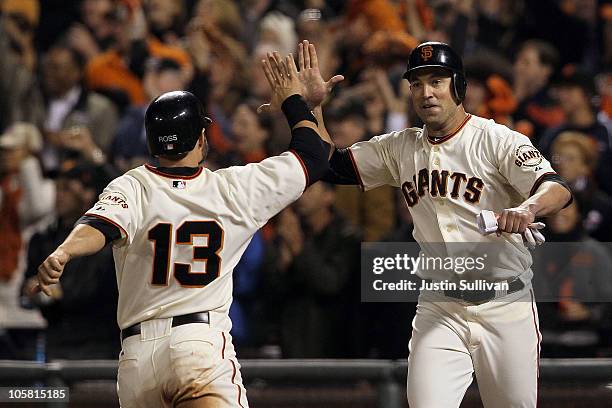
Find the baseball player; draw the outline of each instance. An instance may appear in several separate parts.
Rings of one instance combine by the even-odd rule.
[[[401,188],[414,222],[413,236],[423,249],[430,243],[485,242],[504,244],[508,249],[499,268],[488,270],[483,278],[492,282],[504,282],[507,290],[429,291],[420,294],[409,347],[408,402],[412,408],[441,408],[458,407],[475,373],[484,406],[495,408],[536,406],[540,341],[537,312],[531,282],[531,257],[520,236],[534,223],[534,218],[554,214],[571,201],[571,194],[567,186],[525,136],[487,119],[466,113],[462,105],[467,86],[460,57],[446,43],[426,42],[414,49],[409,58],[407,71],[404,76],[410,83],[412,104],[425,127],[396,131],[357,143],[345,150],[335,149],[330,161],[331,171],[325,178],[331,182],[359,184],[366,190],[386,184]],[[498,234],[481,235],[476,220],[482,210],[491,210],[498,214]],[[449,277],[435,271],[419,270],[417,274],[423,279],[441,282]],[[299,47],[301,65],[312,58],[313,45],[304,44]],[[321,81],[304,84],[322,90]],[[308,58],[302,57],[306,50],[311,50]]]
[[[255,232],[273,216],[301,195],[306,186],[318,180],[327,171],[330,146],[320,138],[315,119],[300,94],[301,85],[292,59],[281,60],[271,55],[262,64],[273,92],[272,106],[281,107],[292,129],[292,138],[289,151],[254,164],[211,171],[200,166],[207,153],[206,126],[210,119],[205,117],[201,103],[191,93],[179,91],[163,94],[152,102],[146,112],[145,122],[148,145],[151,154],[159,158],[160,167],[145,165],[129,171],[109,184],[96,203],[80,220],[70,235],[38,268],[39,289],[48,294],[50,285],[57,283],[66,264],[73,258],[94,253],[112,241],[119,290],[118,319],[122,341],[118,373],[118,393],[122,407],[248,407],[247,400],[230,334],[231,324],[228,313],[232,299],[232,272]]]

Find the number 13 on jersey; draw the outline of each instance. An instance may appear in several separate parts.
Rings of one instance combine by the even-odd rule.
[[[222,227],[215,221],[186,221],[176,230],[175,239],[175,245],[188,245],[193,246],[193,261],[205,262],[205,270],[201,272],[191,270],[191,264],[174,262],[174,277],[184,287],[200,288],[207,285],[220,276],[221,260],[219,253],[223,247],[223,241],[224,235]],[[167,286],[169,280],[170,262],[173,245],[172,239],[173,231],[172,223],[158,223],[148,231],[148,239],[153,242],[154,250],[153,268],[151,284],[157,286]],[[207,237],[207,246],[194,246],[193,237]]]

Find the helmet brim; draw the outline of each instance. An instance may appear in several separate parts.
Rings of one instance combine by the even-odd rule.
[[[426,65],[420,65],[416,67],[410,69],[403,74],[403,78],[409,80],[410,75],[414,72],[421,69],[426,68],[441,68],[451,72],[451,73],[456,72],[455,70],[448,66],[439,64],[430,64]]]

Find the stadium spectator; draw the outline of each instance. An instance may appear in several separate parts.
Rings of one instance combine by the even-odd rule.
[[[396,228],[387,235],[385,236],[383,240],[389,242],[415,242],[413,235],[414,224],[413,223],[412,217],[405,203],[405,199],[400,189],[395,190],[396,203],[395,207],[397,210],[396,214],[397,216]]]
[[[296,27],[298,38],[302,40],[307,39],[312,43],[317,44],[317,53],[319,57],[320,71],[324,78],[332,77],[337,71],[337,67],[340,61],[336,51],[338,40],[339,31],[334,29],[333,23],[328,20],[331,11],[311,8],[303,10],[298,17]]]
[[[44,56],[42,64],[42,84],[45,97],[45,115],[44,128],[46,136],[47,144],[43,153],[43,162],[47,170],[57,170],[61,164],[63,150],[81,152],[90,155],[89,159],[100,164],[105,161],[104,154],[108,154],[118,121],[117,109],[108,98],[90,91],[82,85],[83,80],[84,60],[72,47],[59,43],[52,46]],[[84,144],[88,145],[86,151]]]
[[[195,62],[195,75],[190,87],[205,105],[213,120],[209,130],[208,138],[212,150],[222,153],[229,152],[231,145],[231,116],[245,94],[249,78],[246,73],[250,66],[247,61],[248,57],[245,47],[228,33],[234,26],[233,12],[228,11],[235,8],[235,4],[222,0],[217,1],[203,0],[198,3],[195,16],[189,22],[187,41],[187,48]],[[249,83],[254,87],[267,83],[263,77],[261,82],[253,81]],[[203,9],[203,5],[213,3],[212,10]],[[252,64],[259,68],[259,60]]]
[[[114,23],[116,27],[113,45],[109,50],[91,59],[88,63],[86,69],[86,80],[88,87],[105,94],[113,99],[120,108],[126,108],[129,104],[136,105],[143,105],[148,101],[142,81],[146,61],[149,57],[166,58],[172,59],[181,65],[187,78],[191,78],[191,66],[189,55],[181,48],[166,45],[149,34],[147,24],[141,7],[128,8],[124,3],[117,3]]]
[[[42,125],[44,114],[41,95],[36,78],[37,62],[38,58],[34,43],[35,30],[38,24],[39,14],[39,6],[37,1],[29,0],[22,1],[16,0],[7,0],[0,3],[2,15],[0,17],[0,55],[2,55],[2,62],[0,66],[0,132],[14,122],[21,121]]]
[[[0,333],[5,327],[14,328],[24,328],[42,324],[42,319],[34,314],[22,312],[17,302],[20,287],[23,278],[24,256],[29,237],[36,226],[50,216],[54,208],[53,203],[55,192],[53,183],[43,178],[39,161],[35,156],[42,148],[42,136],[34,125],[18,122],[9,127],[0,137],[0,307],[2,311],[0,318]],[[14,351],[15,356],[23,356],[27,353],[25,343],[18,342],[22,348]]]
[[[519,28],[523,18],[524,5],[522,1],[506,0],[499,0],[495,1],[485,0],[475,0],[475,27],[471,27],[471,30],[476,30],[474,37],[475,43],[489,51],[494,50],[509,55],[517,39]]]
[[[31,225],[52,213],[53,205],[54,189],[52,183],[42,177],[41,169],[38,161],[34,155],[39,152],[42,146],[42,138],[39,131],[32,125],[25,123],[16,123],[7,129],[5,133],[0,136],[0,234],[2,238],[0,242],[0,282],[8,282],[13,278],[18,266],[20,254],[24,244],[22,237],[22,232],[26,226]]]
[[[185,2],[173,0],[149,0],[144,3],[144,10],[150,33],[161,42],[165,44],[178,46],[182,37],[184,36],[184,28],[186,24],[186,13]]]
[[[501,55],[496,53],[480,51],[465,59],[464,65],[467,79],[469,85],[467,89],[464,104],[466,111],[482,117],[494,119],[497,123],[512,127],[513,125],[512,115],[517,108],[518,104],[514,96],[511,84],[511,73],[506,68],[508,61]]]
[[[267,113],[257,114],[258,104],[254,101],[239,104],[232,117],[232,137],[234,144],[235,159],[235,164],[246,164],[260,161],[269,156],[269,151],[267,144],[270,137],[272,128],[271,117]]]
[[[114,43],[116,32],[119,28],[116,22],[120,17],[117,15],[118,11],[115,5],[116,0],[83,0],[80,5],[80,21],[73,23],[66,33],[66,38],[69,45],[75,50],[80,53],[86,62],[111,48]]]
[[[371,36],[378,31],[393,32],[404,32],[403,23],[393,6],[388,0],[352,0],[346,4],[344,26],[337,38],[339,55],[341,59],[339,70],[345,77],[348,84],[354,84],[359,82],[359,76],[370,61],[366,58],[364,45]]]
[[[416,312],[416,302],[381,302],[377,303],[362,303],[360,309],[361,320],[369,323],[360,326],[363,345],[363,353],[360,357],[391,359],[402,359],[407,358],[408,352],[405,339],[410,338],[413,327],[405,322],[412,321]],[[395,190],[397,217],[396,228],[381,240],[387,242],[415,242],[413,235],[413,221],[400,189]],[[418,247],[414,244],[413,248]]]
[[[612,3],[606,1],[599,4],[600,8],[599,10],[601,29],[599,29],[602,47],[601,52],[601,66],[610,68],[612,65]]]
[[[533,144],[537,145],[539,140],[546,128],[560,125],[564,119],[563,112],[556,104],[549,93],[550,81],[557,67],[559,59],[557,50],[550,44],[540,40],[528,40],[522,44],[517,53],[514,62],[513,94],[519,104],[513,115],[515,129],[531,138]]]
[[[593,105],[596,90],[592,76],[586,72],[575,71],[564,74],[556,84],[556,94],[561,108],[564,112],[566,119],[560,126],[547,130],[540,141],[539,146],[540,150],[545,156],[549,157],[551,147],[560,133],[567,131],[574,131],[586,134],[597,146],[599,160],[593,174],[598,187],[608,194],[612,194],[612,155],[612,136],[604,125],[597,120],[596,111]]]
[[[586,135],[578,132],[566,131],[560,134],[553,143],[551,153],[552,164],[560,176],[570,184],[574,198],[577,202],[581,213],[583,228],[588,235],[600,241],[608,242],[612,241],[612,200],[610,196],[598,188],[593,178],[594,172],[598,164],[598,152],[597,145]]]
[[[241,354],[248,351],[254,352],[264,335],[261,331],[259,322],[261,318],[262,302],[259,290],[261,282],[262,268],[265,258],[266,244],[262,232],[258,231],[254,236],[239,262],[234,269],[233,274],[234,289],[233,294],[233,301],[229,313],[232,323],[232,329],[231,334],[234,342],[240,349]]]
[[[98,169],[85,165],[77,165],[71,169],[61,173],[56,180],[57,193],[55,203],[56,219],[48,228],[32,237],[28,251],[26,277],[22,293],[29,298],[30,303],[39,307],[48,324],[46,332],[46,354],[48,360],[59,359],[115,359],[119,349],[119,333],[116,321],[117,290],[111,247],[107,248],[95,255],[78,259],[66,268],[61,284],[53,285],[53,296],[49,298],[43,294],[29,295],[32,286],[36,284],[37,268],[50,252],[67,237],[78,218],[97,201],[97,192],[102,190],[107,181],[97,173]]]
[[[583,64],[589,67],[592,50],[598,46],[595,33],[590,31],[594,30],[593,24],[596,19],[596,6],[597,0],[542,0],[538,1],[522,1],[524,8],[523,19],[530,19],[522,24],[521,31],[522,38],[534,38],[541,39],[551,44],[559,51],[559,67],[568,64]]]
[[[600,74],[598,77],[598,88],[597,93],[602,96],[598,116],[598,120],[606,126],[609,134],[612,134],[612,71]],[[612,5],[611,3],[610,8],[612,15]]]
[[[270,87],[266,85],[267,83],[262,69],[259,68],[260,62],[268,52],[273,52],[276,48],[276,44],[269,42],[259,42],[256,46],[249,58],[249,62],[246,74],[249,79],[248,95],[256,101],[262,103],[267,102],[270,98]],[[268,145],[271,154],[277,154],[283,151],[289,140],[290,130],[278,112],[266,112],[272,117],[271,121],[272,127]]]
[[[383,186],[363,193],[358,186],[338,185],[336,189],[335,207],[340,213],[361,230],[365,241],[376,241],[381,239],[393,229],[395,220],[394,197],[393,187]],[[336,147],[345,148],[359,141],[368,139],[370,135],[367,130],[368,122],[365,109],[361,102],[353,99],[336,101],[337,104],[327,111],[328,118],[327,122]]]
[[[538,307],[540,318],[540,329],[542,333],[542,357],[596,357],[598,348],[611,343],[602,333],[610,327],[611,311],[609,301],[612,297],[612,259],[606,248],[600,243],[586,236],[581,226],[579,210],[575,202],[548,220],[547,240],[553,243],[534,252],[534,290],[540,300]]]
[[[270,319],[278,319],[282,356],[288,358],[307,358],[354,357],[356,340],[353,326],[356,308],[359,304],[359,236],[346,220],[333,210],[334,196],[333,186],[319,182],[309,187],[297,202],[294,209],[287,209],[278,216],[276,241],[269,246],[268,263],[264,274],[267,288],[268,314]]]

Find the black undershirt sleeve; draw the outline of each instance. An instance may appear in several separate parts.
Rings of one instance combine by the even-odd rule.
[[[562,186],[570,192],[570,198],[563,208],[568,207],[573,201],[573,195],[570,187],[566,181],[556,173],[550,173],[544,175],[537,180],[536,185],[532,189],[532,193],[531,195],[535,194],[535,193],[541,184],[547,181],[556,182]]]
[[[307,186],[311,185],[322,178],[328,168],[328,156],[331,146],[320,138],[318,134],[311,128],[307,127],[299,127],[291,131],[292,137],[289,148],[293,152],[298,155],[304,167],[307,177]]]
[[[327,182],[335,184],[350,185],[359,185],[359,178],[355,170],[348,147],[345,149],[335,149],[329,162],[329,167],[322,179]]]
[[[297,156],[301,163],[306,176],[306,187],[321,179],[328,168],[328,157],[331,146],[328,143],[324,142],[313,128],[305,126],[296,127],[297,124],[303,121],[311,122],[315,125],[318,125],[316,120],[302,96],[298,94],[294,94],[285,99],[282,104],[281,108],[288,122],[291,131],[292,139],[288,148]]]
[[[76,225],[85,224],[97,229],[104,235],[106,240],[106,245],[120,238],[121,238],[121,233],[118,227],[109,222],[97,217],[84,215],[78,221],[77,219]]]

